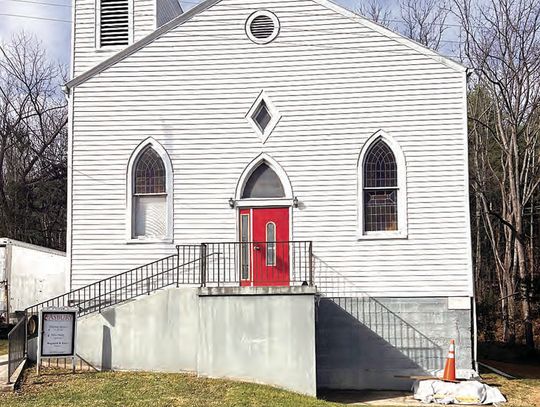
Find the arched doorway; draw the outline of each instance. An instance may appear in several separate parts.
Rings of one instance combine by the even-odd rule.
[[[253,162],[246,170],[241,178],[237,192],[237,196],[239,205],[238,226],[240,245],[240,274],[242,286],[288,286],[290,282],[290,215],[292,203],[292,190],[284,172],[279,166],[268,157],[260,157],[257,161]]]

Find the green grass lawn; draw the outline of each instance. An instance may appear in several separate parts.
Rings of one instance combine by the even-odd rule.
[[[61,370],[46,368],[43,375],[37,378],[34,367],[25,371],[22,386],[18,392],[0,394],[0,407],[22,406],[27,407],[116,406],[121,407],[141,406],[162,407],[188,406],[199,407],[212,406],[221,407],[225,406],[236,407],[246,406],[329,407],[341,405],[299,395],[267,386],[243,383],[226,380],[205,379],[185,374],[137,373],[131,372],[78,372],[74,374]],[[484,378],[488,384],[499,387],[502,393],[509,398],[508,407],[540,406],[540,380],[508,380],[493,374],[484,374]]]
[[[506,407],[525,407],[540,406],[540,379],[521,379],[509,380],[494,374],[482,374],[482,377],[487,384],[498,387],[501,392],[508,398],[508,404],[503,405]]]
[[[120,372],[79,372],[73,374],[58,370],[45,369],[43,375],[37,378],[34,367],[26,370],[21,390],[14,394],[0,394],[0,406],[23,406],[27,407],[48,406],[60,407],[77,406],[117,406],[122,407],[137,406],[166,407],[179,406],[252,406],[329,407],[338,405],[266,386],[222,380],[206,379],[184,374],[134,373]]]
[[[9,341],[1,339],[3,340],[0,340],[0,355],[3,355],[8,353],[8,342]]]

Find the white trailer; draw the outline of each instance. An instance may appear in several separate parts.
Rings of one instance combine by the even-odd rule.
[[[6,238],[0,238],[0,310],[3,322],[7,322],[7,314],[12,318],[19,312],[34,304],[50,299],[66,292],[68,285],[66,253],[63,252]]]

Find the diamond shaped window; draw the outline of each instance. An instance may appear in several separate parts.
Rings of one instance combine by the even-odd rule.
[[[253,104],[249,112],[247,113],[246,118],[260,138],[264,144],[281,118],[281,114],[274,105],[266,93],[262,91]]]
[[[271,114],[269,110],[265,101],[263,99],[259,105],[253,116],[253,119],[263,133],[264,133],[266,129],[272,118]]]

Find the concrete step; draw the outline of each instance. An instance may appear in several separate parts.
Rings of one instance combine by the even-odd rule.
[[[21,362],[18,367],[13,374],[10,381],[8,377],[8,355],[0,355],[0,392],[5,392],[14,391],[15,387],[19,381],[22,377],[22,373],[26,364],[26,359]]]

